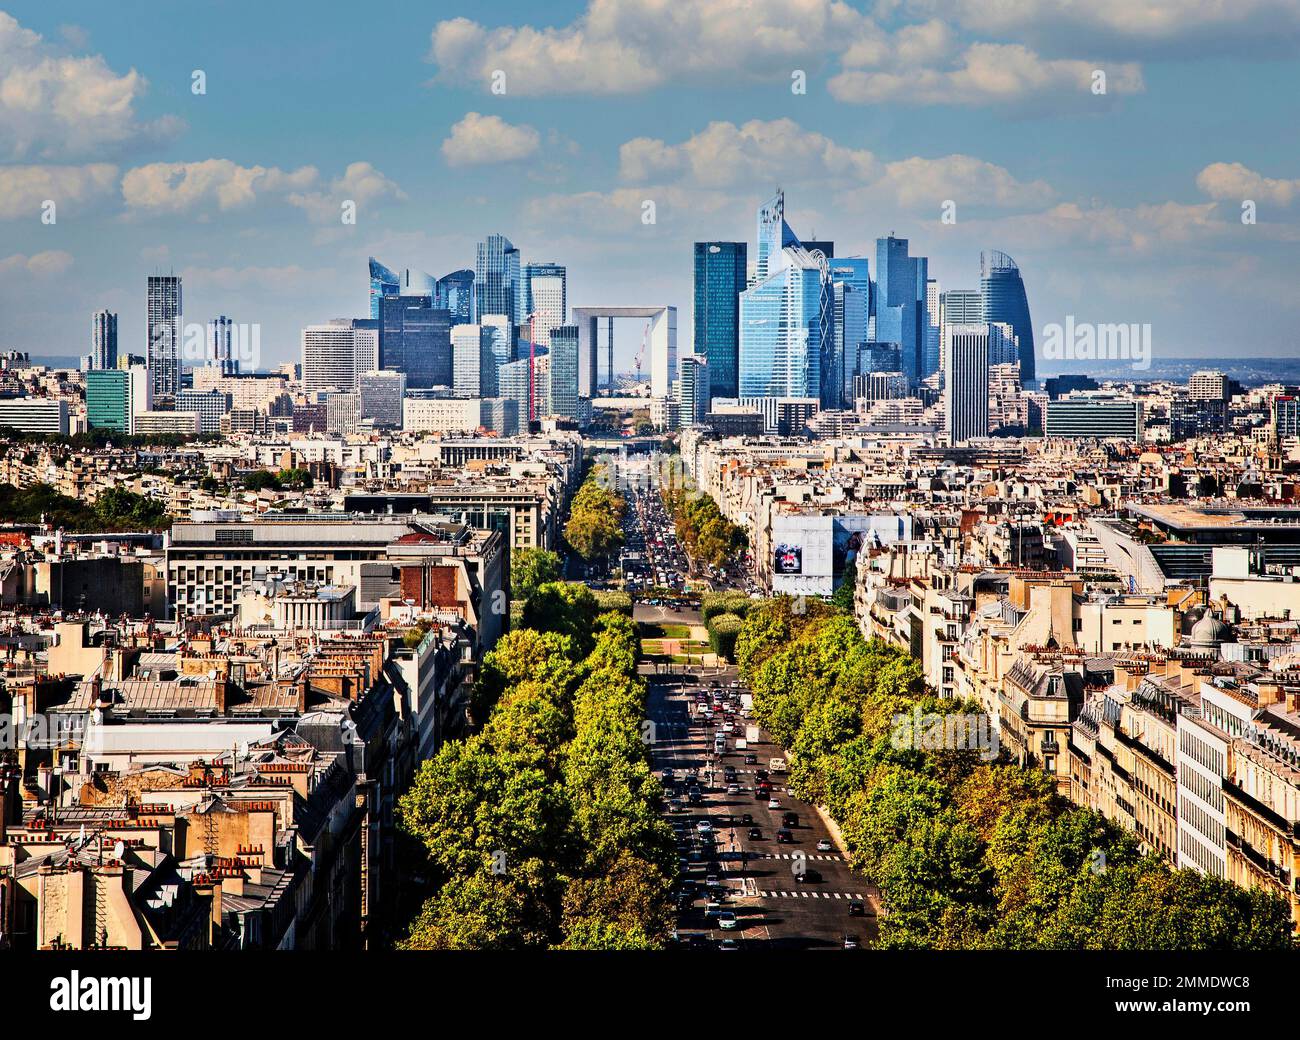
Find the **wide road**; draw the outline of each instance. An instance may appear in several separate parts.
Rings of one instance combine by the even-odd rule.
[[[728,749],[718,760],[713,757],[714,724],[693,720],[689,708],[694,691],[716,679],[726,688],[735,677],[734,668],[719,675],[711,668],[704,679],[687,672],[668,677],[648,674],[650,716],[655,725],[653,751],[656,772],[671,767],[678,782],[688,770],[698,770],[702,801],[689,804],[682,787],[683,812],[667,814],[679,828],[684,883],[691,889],[689,902],[683,901],[678,922],[679,939],[688,947],[718,948],[724,939],[733,938],[740,948],[787,949],[844,949],[846,934],[865,946],[874,940],[877,893],[850,870],[830,831],[814,807],[791,796],[780,773],[770,776],[778,808],[755,796],[756,773],[782,754],[764,731],[743,751],[734,750],[734,737],[728,739]],[[734,913],[738,927],[726,931],[707,915],[708,891],[704,882],[715,875],[722,910]],[[777,843],[776,832],[786,811],[798,814],[790,843]],[[709,822],[716,845],[710,847],[698,829],[700,821]],[[734,768],[737,791],[729,794],[724,768]],[[850,915],[853,903],[863,904],[863,916]],[[740,718],[742,739],[753,721]],[[742,822],[748,813],[753,823]]]

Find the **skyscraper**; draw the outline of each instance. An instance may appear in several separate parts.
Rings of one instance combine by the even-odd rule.
[[[475,289],[476,300],[475,317],[479,319],[488,314],[501,314],[509,316],[513,321],[519,322],[519,285],[521,274],[519,252],[504,235],[491,234],[477,246]]]
[[[946,327],[944,386],[945,428],[950,445],[959,445],[975,437],[987,437],[989,416],[989,327],[984,324],[970,325],[950,325]]]
[[[689,426],[703,421],[709,410],[711,399],[707,358],[701,355],[692,354],[682,356],[679,361],[679,376],[677,384],[680,427]]]
[[[376,429],[400,429],[402,425],[405,390],[405,377],[402,373],[382,370],[374,370],[360,374],[358,381],[359,416],[362,421],[369,420]]]
[[[549,347],[551,330],[566,323],[568,319],[567,304],[567,274],[565,266],[555,263],[541,263],[531,262],[523,268],[520,307],[515,319],[520,324],[527,324],[529,314],[534,314],[533,327],[534,343]]]
[[[239,371],[239,361],[235,353],[232,321],[223,315],[209,321],[207,329],[208,339],[208,352],[207,363],[218,367],[223,375],[237,375]]]
[[[941,359],[941,330],[939,324],[939,284],[937,279],[928,278],[926,282],[926,294],[927,322],[925,328],[925,339],[923,351],[922,378],[927,378],[939,370]]]
[[[377,261],[374,257],[369,257],[369,268],[370,288],[369,292],[370,306],[370,316],[372,320],[377,320],[380,315],[380,300],[385,297],[398,295],[401,290],[400,278],[391,270]]]
[[[859,352],[869,335],[871,288],[868,258],[852,257],[831,260],[830,274],[834,304],[834,328],[832,352],[833,371],[829,375],[829,382],[834,385],[838,380],[840,403],[853,400],[854,377],[863,374],[859,366]]]
[[[118,315],[105,309],[94,312],[92,319],[92,347],[90,369],[95,370],[116,368],[118,352]]]
[[[451,386],[453,381],[450,312],[433,306],[432,298],[428,296],[398,296],[382,298],[378,326],[379,368],[405,373],[408,389],[425,389],[437,386]]]
[[[1022,383],[1027,388],[1036,384],[1036,369],[1034,337],[1026,293],[1019,269],[1012,257],[998,251],[990,251],[987,255],[981,252],[981,291],[983,304],[981,321],[1004,322],[1011,326],[1017,339]]]
[[[147,282],[147,362],[151,375],[153,396],[174,397],[180,388],[180,354],[182,301],[182,285],[180,276],[149,276]]]
[[[453,390],[458,397],[495,397],[498,392],[498,358],[493,349],[494,336],[488,333],[487,327],[476,324],[463,324],[451,327],[451,336],[453,359]]]
[[[303,390],[309,393],[325,391],[351,392],[357,388],[359,376],[378,367],[378,332],[373,321],[365,319],[335,319],[327,323],[307,326],[302,330],[301,337]]]
[[[927,304],[928,259],[923,257],[911,257],[908,253],[908,240],[890,236],[877,240],[875,331],[875,341],[897,343],[901,349],[903,371],[912,384],[924,378],[924,352],[928,325]]]
[[[755,283],[760,283],[784,263],[783,250],[788,246],[801,244],[785,220],[784,193],[779,187],[774,196],[761,205],[757,213],[757,249]]]
[[[787,397],[823,399],[822,369],[833,346],[833,302],[827,269],[798,245],[783,249],[780,258],[769,258],[770,275],[744,292],[740,298],[739,398],[778,398]]]
[[[747,265],[747,244],[743,242],[694,242],[694,354],[707,360],[711,397],[734,397],[738,395],[739,316],[739,297],[746,287]]]
[[[547,413],[553,415],[577,419],[581,417],[579,382],[579,331],[577,325],[563,325],[552,330],[550,350],[548,356],[550,360],[550,380]]]
[[[436,280],[434,306],[450,311],[452,324],[466,324],[474,322],[474,271],[463,269],[448,274]]]

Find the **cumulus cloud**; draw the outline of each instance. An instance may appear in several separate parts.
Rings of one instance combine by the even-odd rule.
[[[1197,187],[1208,197],[1219,200],[1267,202],[1280,206],[1289,206],[1300,194],[1300,179],[1277,179],[1265,177],[1240,163],[1219,162],[1208,165],[1196,176]]]
[[[222,212],[250,206],[262,195],[305,188],[315,183],[319,173],[311,166],[288,172],[272,167],[244,167],[226,159],[209,159],[197,162],[154,163],[128,170],[122,181],[122,192],[125,204],[133,210],[167,214],[183,213],[214,204]]]
[[[59,250],[51,250],[30,255],[16,254],[0,259],[0,275],[27,274],[38,277],[52,276],[62,274],[73,264],[72,254]]]
[[[844,102],[973,105],[1041,103],[1071,95],[1079,101],[1095,101],[1091,92],[1094,70],[1106,72],[1106,96],[1141,93],[1145,87],[1140,67],[1131,63],[1108,63],[1068,59],[1045,59],[1021,44],[973,44],[941,67],[925,67],[889,59],[883,68],[847,70],[832,78],[827,87],[835,98]]]
[[[343,176],[334,180],[322,190],[304,192],[296,191],[289,195],[288,202],[300,208],[316,223],[339,222],[342,202],[354,202],[359,209],[373,203],[388,199],[400,201],[408,197],[399,186],[368,162],[354,162],[347,167]]]
[[[148,84],[134,69],[122,74],[114,72],[100,55],[75,57],[62,54],[33,31],[24,28],[10,15],[0,10],[0,141],[8,144],[4,151],[11,158],[63,158],[75,155],[94,155],[168,137],[179,131],[182,122],[171,116],[149,123],[138,120],[135,109]]]
[[[77,166],[23,165],[0,166],[0,219],[36,218],[45,200],[53,200],[60,212],[75,211],[81,206],[109,196],[116,188],[118,169],[115,165],[102,163]]]
[[[471,111],[451,129],[450,136],[442,142],[441,151],[449,166],[466,166],[517,161],[534,155],[540,148],[540,134],[531,126],[509,124],[498,116],[486,115]]]

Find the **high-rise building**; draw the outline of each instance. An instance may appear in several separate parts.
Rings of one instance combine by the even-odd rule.
[[[427,296],[436,303],[437,289],[437,279],[426,273],[420,272],[407,268],[404,272],[399,296]]]
[[[179,391],[176,396],[175,406],[178,413],[194,413],[198,418],[198,430],[199,434],[217,433],[221,432],[221,418],[231,410],[231,395],[215,390],[197,390],[189,389]]]
[[[743,242],[694,242],[694,355],[707,359],[711,395],[721,397],[734,397],[738,395],[739,328],[739,296],[746,289],[747,266],[747,244]]]
[[[1274,397],[1272,404],[1272,426],[1273,436],[1278,439],[1300,437],[1300,398],[1292,395],[1279,395]]]
[[[925,328],[925,341],[923,349],[922,378],[927,378],[940,370],[941,360],[941,331],[939,323],[939,284],[937,279],[928,278],[926,284],[927,324]]]
[[[475,289],[476,300],[475,317],[479,319],[488,314],[508,315],[514,322],[521,322],[519,311],[520,254],[508,238],[499,234],[491,234],[477,246]]]
[[[1121,439],[1140,442],[1142,437],[1142,402],[1103,392],[1089,393],[1076,393],[1057,400],[1049,400],[1044,415],[1044,436],[1077,439]]]
[[[939,292],[938,318],[939,324],[973,324],[983,321],[983,294],[976,290],[954,289]]]
[[[92,428],[107,429],[129,435],[133,430],[133,418],[136,413],[152,410],[151,375],[143,364],[128,368],[90,370],[86,374],[87,425]]]
[[[945,429],[950,445],[959,445],[975,437],[987,437],[989,414],[989,328],[986,324],[946,325],[944,385]]]
[[[871,285],[868,259],[859,257],[833,259],[829,265],[834,305],[834,332],[832,352],[833,371],[828,374],[828,381],[833,386],[838,380],[840,404],[853,400],[854,379],[863,372],[859,369],[859,352],[869,337],[871,302]]]
[[[1227,401],[1232,395],[1232,382],[1223,371],[1211,370],[1201,370],[1192,374],[1188,380],[1188,393],[1191,400],[1214,401]]]
[[[548,404],[546,414],[576,419],[581,419],[579,380],[579,331],[577,325],[563,325],[552,330],[549,354],[550,364],[550,374]]]
[[[468,324],[474,322],[474,271],[463,269],[447,274],[436,281],[434,302],[436,307],[450,311],[452,324]]]
[[[981,271],[982,321],[1007,323],[1012,327],[1017,342],[1022,382],[1028,388],[1036,384],[1036,367],[1034,338],[1026,292],[1019,268],[1011,257],[999,251],[991,251],[987,254],[981,253]]]
[[[398,296],[384,298],[381,302],[378,329],[379,363],[376,367],[404,373],[409,389],[423,389],[438,386],[451,387],[453,379],[449,311],[434,307],[430,296]]]
[[[350,392],[357,389],[359,374],[378,368],[378,331],[369,319],[335,319],[327,323],[304,327],[301,336],[302,360],[302,385],[305,392],[333,391]]]
[[[565,266],[555,263],[544,263],[530,262],[522,269],[521,300],[519,311],[514,320],[521,324],[527,323],[529,316],[533,315],[532,325],[534,340],[537,344],[549,346],[551,330],[567,323],[567,275]]]
[[[492,343],[496,336],[487,335],[485,327],[476,324],[455,325],[450,331],[453,356],[453,391],[457,397],[492,397],[498,394],[498,356],[493,352]]]
[[[403,420],[403,403],[406,387],[405,375],[398,371],[372,370],[361,374],[358,381],[358,401],[359,419],[363,422],[369,421],[375,429],[401,429]]]
[[[679,360],[679,377],[676,384],[677,393],[679,425],[686,426],[703,422],[709,411],[711,400],[708,360],[701,354],[683,355]]]
[[[326,412],[326,424],[327,432],[333,435],[345,435],[354,432],[359,420],[359,395],[354,391],[346,392],[328,392],[323,395]]]
[[[180,388],[180,362],[182,299],[182,284],[180,276],[169,275],[165,276],[149,276],[147,282],[147,320],[146,325],[148,366],[151,372],[152,392],[155,398],[160,396],[173,397]]]
[[[105,309],[94,312],[92,319],[92,348],[89,367],[91,370],[116,368],[118,353],[118,315]]]
[[[401,287],[401,280],[395,273],[372,257],[369,257],[369,270],[370,288],[369,292],[370,308],[370,318],[377,321],[380,316],[380,302],[384,297],[400,295]]]
[[[485,315],[479,323],[485,343],[495,362],[497,369],[515,359],[512,341],[513,324],[505,315]]]
[[[530,421],[530,413],[533,418],[539,418],[547,413],[550,395],[550,355],[540,353],[532,362],[526,357],[503,366],[499,371],[500,396],[511,398],[517,402],[520,427],[524,427]],[[530,407],[530,382],[532,387]]]
[[[739,394],[740,398],[823,398],[822,367],[833,346],[833,303],[827,267],[798,245],[784,248],[779,255],[766,258],[767,276],[742,293],[740,300]]]
[[[784,264],[783,251],[787,246],[797,246],[801,244],[785,220],[784,193],[779,188],[775,195],[760,206],[757,212],[757,244],[755,284],[763,282],[772,273]]]
[[[222,375],[238,375],[240,370],[238,355],[235,349],[232,320],[228,317],[223,315],[209,321],[207,326],[208,346],[208,357],[205,361],[218,367]]]
[[[480,427],[503,437],[515,436],[519,431],[519,406],[517,400],[509,397],[487,397],[480,401]]]
[[[908,240],[891,236],[877,240],[875,323],[875,341],[896,343],[900,346],[903,369],[910,382],[914,383],[925,377],[925,349],[929,326],[927,302],[928,260],[924,257],[910,257],[908,250]]]

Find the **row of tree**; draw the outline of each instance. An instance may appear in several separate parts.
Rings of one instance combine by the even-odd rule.
[[[862,637],[850,616],[822,602],[775,598],[751,610],[737,639],[737,661],[754,694],[756,716],[791,754],[791,787],[828,810],[841,827],[854,866],[882,891],[881,945],[899,948],[1120,949],[1278,949],[1291,947],[1291,919],[1285,902],[1272,894],[1187,870],[1172,870],[1158,857],[1142,854],[1132,837],[1099,815],[1059,798],[1049,775],[971,750],[944,749],[912,732],[916,720],[979,712],[977,705],[937,699],[927,692],[918,662],[902,651]]]
[[[487,722],[470,738],[447,744],[423,766],[399,807],[400,825],[424,847],[436,890],[418,914],[401,946],[408,949],[651,949],[663,946],[672,926],[676,855],[672,833],[660,814],[662,789],[652,770],[644,721],[646,690],[635,669],[640,646],[631,618],[620,612],[600,613],[596,598],[582,586],[548,583],[535,588],[525,604],[525,627],[511,632],[485,658],[474,701]]]
[[[663,496],[667,508],[673,518],[677,538],[687,554],[692,566],[699,563],[720,567],[732,560],[745,546],[747,541],[744,529],[728,521],[710,496],[684,486],[664,487]]]
[[[161,530],[170,527],[171,519],[164,506],[149,498],[120,487],[108,488],[99,494],[93,507],[88,506],[80,500],[61,494],[48,484],[39,483],[23,488],[0,483],[0,515],[9,523],[34,524],[44,522],[54,527],[76,532]]]
[[[592,467],[571,503],[569,518],[564,529],[565,539],[574,552],[586,561],[606,557],[620,547],[623,541],[622,521],[626,505],[625,499],[608,489],[608,468],[601,463]]]

